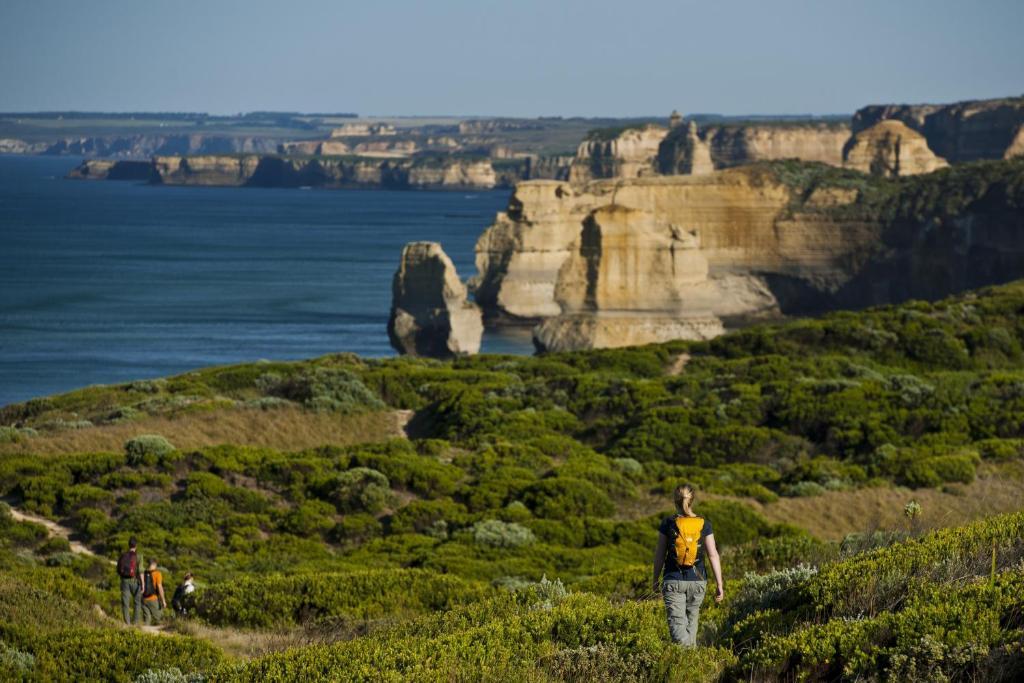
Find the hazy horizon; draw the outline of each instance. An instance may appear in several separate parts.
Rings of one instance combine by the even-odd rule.
[[[627,7],[609,0],[501,3],[459,0],[431,3],[397,0],[387,5],[311,0],[294,5],[234,0],[153,5],[125,0],[26,2],[17,0],[0,5],[0,111],[197,112],[224,115],[255,111],[354,112],[366,117],[475,116],[651,117],[672,111],[727,115],[843,115],[868,104],[946,102],[1024,94],[1024,47],[1016,34],[1024,21],[1024,2],[994,0],[981,6],[949,0],[868,1],[841,5],[786,0],[772,4],[747,0],[711,4],[690,1],[640,0]]]

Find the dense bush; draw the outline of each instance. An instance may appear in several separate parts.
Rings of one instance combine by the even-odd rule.
[[[197,613],[212,623],[259,627],[301,623],[339,617],[355,620],[394,618],[449,608],[477,600],[484,596],[487,590],[483,585],[426,571],[389,569],[352,572],[254,576],[244,577],[210,586],[201,593],[197,601]]]
[[[155,465],[158,461],[171,455],[175,450],[173,445],[162,435],[141,435],[130,440],[125,443],[125,454],[130,465]]]

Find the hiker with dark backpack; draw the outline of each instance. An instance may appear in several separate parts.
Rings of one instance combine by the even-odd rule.
[[[162,574],[158,569],[158,565],[156,559],[150,559],[147,570],[143,573],[142,592],[142,609],[145,625],[158,624],[162,615],[162,609],[166,609],[167,605],[163,587]]]
[[[715,600],[720,603],[724,598],[721,564],[710,521],[696,515],[692,509],[694,490],[690,484],[676,487],[673,496],[677,514],[661,521],[654,559],[653,587],[654,593],[661,593],[665,602],[670,635],[674,643],[695,647],[699,614],[706,593],[707,575],[703,554],[710,561],[717,586]]]
[[[195,587],[192,572],[187,572],[184,576],[183,581],[176,589],[172,598],[172,606],[176,614],[180,616],[187,616],[189,609],[194,601],[192,597],[195,591]]]
[[[129,625],[139,623],[142,616],[142,594],[141,575],[142,559],[137,550],[137,540],[133,537],[129,539],[128,550],[121,555],[117,563],[117,572],[120,578],[120,586],[123,618],[125,623]]]

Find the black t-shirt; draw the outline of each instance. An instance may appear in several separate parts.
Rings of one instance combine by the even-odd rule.
[[[698,548],[697,558],[693,567],[681,568],[676,562],[673,548],[674,540],[677,535],[676,519],[680,514],[664,518],[659,527],[659,532],[667,537],[668,543],[663,572],[663,580],[676,580],[703,581],[707,580],[707,574],[704,564],[704,539],[713,533],[711,522],[705,517]]]

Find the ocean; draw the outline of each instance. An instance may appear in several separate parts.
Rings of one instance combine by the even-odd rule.
[[[417,240],[440,241],[464,278],[475,273],[473,247],[479,234],[507,204],[508,190],[475,192],[159,187],[130,182],[64,180],[63,176],[82,160],[70,157],[0,156],[0,405],[89,385],[163,376],[204,366],[267,359],[296,359],[343,351],[373,357],[393,355],[386,333],[392,281],[404,243]],[[532,353],[529,339],[521,334],[487,333],[482,350],[507,353]]]

